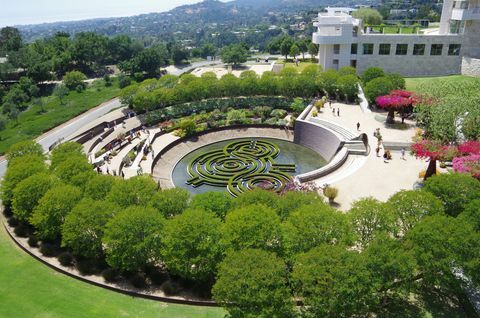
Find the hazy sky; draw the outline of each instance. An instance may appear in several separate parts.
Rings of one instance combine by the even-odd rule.
[[[180,5],[200,2],[202,0],[0,0],[0,27],[8,25],[31,24],[60,21],[79,20],[91,18],[127,16],[145,13],[166,11]]]

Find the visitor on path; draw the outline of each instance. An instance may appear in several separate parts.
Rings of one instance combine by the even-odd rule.
[[[402,148],[401,151],[401,158],[402,160],[406,160],[405,155],[405,148]]]
[[[333,108],[332,111],[333,116],[335,116],[335,108]]]
[[[110,174],[108,165],[106,168],[106,174]]]
[[[329,103],[329,107],[332,108],[332,101],[330,98]]]
[[[340,108],[337,108],[337,116],[340,117]]]
[[[152,160],[156,159],[155,158],[154,151],[153,149],[151,150]]]
[[[361,123],[357,122],[357,131],[361,130],[360,129],[360,124]]]
[[[376,156],[379,157],[380,150],[380,146],[377,146],[376,149]]]
[[[383,157],[384,163],[388,163],[388,158],[387,153],[385,150]]]

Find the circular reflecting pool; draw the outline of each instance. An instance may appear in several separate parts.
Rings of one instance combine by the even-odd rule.
[[[281,191],[286,184],[291,181],[292,176],[308,172],[323,167],[327,162],[318,153],[306,147],[284,140],[268,138],[239,138],[213,143],[193,151],[188,154],[179,161],[173,170],[172,177],[175,186],[184,188],[195,194],[211,191],[226,191],[235,197],[243,192],[259,187],[275,191]]]

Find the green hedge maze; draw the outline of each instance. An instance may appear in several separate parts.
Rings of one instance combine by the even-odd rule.
[[[188,165],[188,173],[190,177],[186,183],[194,187],[198,187],[202,185],[209,185],[219,187],[226,187],[230,194],[235,197],[242,193],[258,187],[269,190],[279,192],[283,190],[286,184],[292,180],[290,173],[295,173],[296,169],[296,164],[279,164],[273,160],[279,155],[280,151],[279,147],[275,144],[268,141],[251,139],[253,140],[243,140],[230,143],[221,149],[213,150],[200,155],[194,158]]]

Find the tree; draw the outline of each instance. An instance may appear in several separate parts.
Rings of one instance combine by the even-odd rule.
[[[449,147],[444,145],[440,142],[427,140],[421,140],[411,146],[411,150],[417,158],[429,159],[429,164],[425,174],[424,179],[425,180],[436,174],[437,160],[441,160],[449,150]]]
[[[222,221],[212,213],[201,210],[188,209],[183,213],[167,221],[164,227],[161,252],[163,260],[171,272],[184,278],[196,281],[207,282],[211,282],[215,276],[217,266],[221,259],[223,251],[218,243],[221,236],[220,228]]]
[[[154,194],[149,204],[154,208],[166,218],[171,218],[182,213],[187,207],[190,196],[189,192],[187,190],[180,188],[173,188],[159,191]]]
[[[79,157],[74,155],[56,166],[54,171],[57,176],[62,180],[67,183],[72,183],[74,180],[74,178],[84,173],[93,173],[93,169],[91,165],[88,161],[86,157]]]
[[[375,102],[379,107],[388,111],[387,120],[385,121],[389,124],[394,124],[394,115],[396,111],[401,113],[402,123],[404,122],[404,114],[412,111],[413,107],[412,105],[414,104],[416,100],[415,96],[411,92],[402,90],[394,90],[388,95],[379,96],[375,98]]]
[[[99,258],[103,255],[102,244],[102,239],[104,234],[104,230],[107,223],[118,211],[118,207],[106,201],[97,201],[87,198],[85,198],[77,204],[65,218],[62,228],[62,246],[71,248],[74,254],[90,258]]]
[[[289,53],[291,57],[292,55],[295,60],[296,56],[300,54],[300,50],[298,46],[294,43],[294,45],[293,43],[290,49],[290,52]]]
[[[248,52],[242,45],[238,44],[234,44],[224,48],[221,53],[221,58],[224,63],[228,64],[232,64],[235,66],[242,63],[246,62],[248,57]]]
[[[480,181],[479,181],[469,175],[452,173],[435,176],[426,180],[424,189],[430,192],[443,202],[444,207],[447,214],[454,217],[462,213],[468,204],[474,200],[480,198]]]
[[[63,185],[49,189],[39,201],[30,219],[30,223],[35,227],[37,236],[42,239],[49,240],[54,240],[60,237],[61,231],[61,227],[64,222],[65,217],[69,214],[73,207],[80,201],[82,196],[80,189],[69,185]]]
[[[233,204],[231,196],[226,193],[222,192],[216,192],[212,191],[193,196],[190,202],[189,207],[193,209],[202,209],[213,213],[223,221],[227,213],[231,208]]]
[[[138,176],[126,180],[123,182],[119,182],[114,184],[110,192],[107,196],[106,199],[118,205],[123,208],[126,208],[132,205],[147,206],[150,202],[154,196],[157,191],[157,186],[153,179],[148,176]]]
[[[309,52],[308,51],[308,44],[309,44],[304,38],[303,40],[297,41],[296,44],[299,49],[299,52],[302,53],[302,59],[305,60],[305,53]]]
[[[233,200],[234,207],[238,208],[242,208],[248,205],[260,204],[275,210],[278,205],[278,199],[279,199],[278,195],[270,191],[265,190],[258,188],[254,189],[254,190],[243,193]]]
[[[110,175],[96,174],[89,179],[85,185],[84,192],[85,197],[90,198],[94,200],[104,200],[108,194],[111,190],[115,183],[122,181]]]
[[[370,103],[374,103],[376,100],[376,98],[380,96],[389,94],[394,88],[393,84],[392,83],[388,78],[384,77],[378,77],[368,82],[364,88],[365,94],[367,98]]]
[[[84,158],[86,157],[83,151],[83,146],[76,142],[66,142],[59,145],[53,149],[50,156],[51,166],[53,170],[62,163],[70,158],[74,157],[79,158]]]
[[[290,54],[290,51],[294,43],[291,37],[285,37],[281,43],[280,46],[280,53],[285,56],[285,62],[288,58],[288,54]]]
[[[388,203],[391,207],[398,221],[400,232],[404,235],[416,225],[423,217],[438,214],[443,214],[444,210],[442,202],[431,193],[423,190],[401,190],[389,198]]]
[[[317,81],[317,83],[321,92],[322,90],[331,97],[337,96],[338,93],[337,88],[337,82],[340,76],[338,72],[336,70],[330,69],[320,73],[320,74]]]
[[[92,32],[81,32],[76,34],[71,47],[70,50],[72,57],[80,71],[87,73],[93,73],[98,71],[109,55],[107,44],[108,46],[108,37]]]
[[[366,85],[372,80],[380,77],[384,77],[385,75],[385,73],[382,68],[376,67],[369,67],[371,68],[367,68],[362,75],[361,78],[364,84]]]
[[[280,219],[274,210],[263,205],[258,204],[256,205],[248,205],[234,210],[228,213],[225,219],[225,223],[222,229],[222,239],[221,243],[227,250],[240,250],[246,248],[258,248],[271,251],[280,251],[280,240],[281,236],[280,223]]]
[[[407,235],[406,243],[413,253],[418,265],[418,275],[421,279],[420,283],[431,290],[437,290],[443,295],[449,296],[454,299],[455,297],[464,293],[460,280],[453,273],[453,268],[462,268],[465,274],[478,284],[479,278],[478,270],[480,255],[480,237],[478,232],[475,232],[472,226],[464,220],[447,216],[437,215],[424,217]]]
[[[292,317],[293,305],[290,293],[287,286],[287,274],[286,267],[283,261],[274,254],[262,250],[250,249],[240,251],[231,253],[230,252],[220,265],[218,277],[212,291],[215,301],[227,310],[232,318],[243,317]]]
[[[1,29],[0,30],[0,54],[4,54],[8,53],[12,51],[17,51],[23,46],[22,39],[20,32],[17,28],[9,27],[5,27]]]
[[[18,184],[22,181],[35,174],[39,173],[43,173],[47,172],[47,168],[43,157],[36,155],[26,155],[19,157],[15,158],[9,161],[9,164],[1,185],[0,189],[2,202],[5,207],[10,207],[13,196],[13,191]]]
[[[86,87],[84,82],[87,78],[86,77],[82,72],[76,71],[70,71],[72,72],[67,72],[63,78],[63,82],[66,87],[70,90],[74,90],[78,87],[82,87],[82,88]]]
[[[121,63],[120,67],[122,71],[132,74],[137,73],[146,73],[147,77],[154,77],[158,75],[161,67],[167,65],[168,53],[166,47],[162,45],[158,45],[144,50],[139,53],[131,60],[127,63]]]
[[[56,85],[54,90],[53,94],[59,98],[61,105],[64,105],[64,98],[69,94],[69,90],[65,85],[59,84],[61,85]]]
[[[358,200],[359,201],[354,202],[348,214],[350,218],[353,229],[358,238],[358,242],[362,247],[366,247],[379,233],[396,233],[395,222],[393,212],[388,205],[370,197]]]
[[[406,86],[406,83],[404,77],[399,74],[394,73],[390,73],[385,75],[392,83],[394,87],[394,89],[399,90],[404,90]]]
[[[187,60],[188,60],[189,54],[187,50],[185,48],[178,44],[173,44],[170,50],[171,52],[171,57],[175,65],[180,64],[184,61]]]
[[[293,267],[291,278],[295,296],[302,300],[302,311],[308,317],[340,317],[365,316],[369,311],[369,306],[374,298],[373,288],[370,274],[360,253],[346,250],[343,246],[335,246],[324,244],[298,256]]]
[[[337,82],[337,86],[339,90],[344,96],[346,100],[351,102],[355,100],[357,98],[358,94],[358,78],[354,75],[343,75],[338,78]]]
[[[329,206],[323,203],[315,203],[317,204],[308,205],[301,207],[293,212],[289,216],[282,225],[282,230],[284,242],[284,247],[288,255],[293,256],[300,253],[309,251],[311,249],[322,244],[349,244],[353,242],[352,231],[346,215],[338,212]]]
[[[162,230],[165,222],[163,217],[152,208],[148,208],[136,206],[131,206],[117,214],[111,219],[107,223],[102,241],[106,256],[107,263],[114,268],[122,270],[134,271],[139,270],[147,264],[155,263],[160,260],[160,253]]]
[[[43,149],[39,144],[34,141],[25,141],[19,142],[11,146],[8,150],[6,154],[7,159],[8,161],[12,161],[13,159],[27,155],[32,155],[40,157],[44,157],[44,153]]]
[[[215,56],[217,49],[213,44],[209,43],[206,43],[202,45],[201,50],[201,56],[202,58],[206,58],[209,56]]]
[[[318,49],[319,51],[318,45],[312,42],[308,46],[308,52],[311,56],[312,60],[318,55]]]
[[[31,176],[18,183],[13,192],[12,206],[13,212],[16,218],[23,221],[28,221],[39,201],[45,194],[49,190],[53,187],[59,185],[60,182],[55,177],[43,172]]]
[[[382,24],[383,18],[381,14],[377,10],[370,8],[359,8],[359,9],[353,12],[352,15],[354,18],[361,19],[365,25],[378,25]]]
[[[317,192],[312,191],[312,192],[289,191],[279,197],[275,205],[275,209],[282,220],[284,220],[292,213],[298,209],[308,205],[318,204],[323,203],[323,199],[319,196]]]

